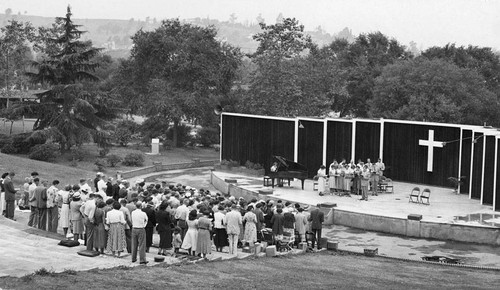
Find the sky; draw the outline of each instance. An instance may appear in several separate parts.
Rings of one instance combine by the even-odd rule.
[[[337,33],[346,27],[350,28],[355,36],[364,33],[379,31],[386,35],[397,39],[400,43],[407,45],[412,41],[416,42],[418,48],[423,49],[432,46],[442,46],[449,43],[487,47],[500,51],[500,0],[308,0],[145,0],[0,0],[0,14],[9,8],[15,13],[52,17],[64,16],[68,4],[72,7],[73,17],[87,19],[139,19],[143,20],[147,17],[161,19],[175,18],[184,19],[199,17],[217,19],[226,22],[234,12],[238,23],[247,21],[256,23],[256,18],[260,13],[268,24],[274,23],[280,12],[285,17],[294,17],[304,24],[306,30],[313,30],[320,25],[328,33]]]

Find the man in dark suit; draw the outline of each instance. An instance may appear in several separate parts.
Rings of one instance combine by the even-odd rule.
[[[321,204],[317,204],[317,208],[311,211],[310,215],[308,219],[311,223],[311,229],[315,237],[312,242],[312,246],[314,249],[315,245],[316,240],[317,242],[317,246],[318,250],[321,249],[320,242],[322,231],[322,224],[324,221],[324,213],[319,209],[321,208]]]
[[[44,230],[48,229],[47,228],[47,188],[48,182],[47,180],[43,180],[35,190],[35,196],[37,205],[36,206],[38,210],[38,228]]]
[[[11,172],[4,178],[3,185],[5,193],[5,199],[6,203],[5,210],[5,214],[6,218],[8,218],[14,220],[15,198],[16,191],[13,184],[12,179],[13,177],[14,179],[15,173]]]

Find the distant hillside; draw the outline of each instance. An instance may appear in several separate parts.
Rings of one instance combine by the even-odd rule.
[[[137,20],[133,19],[127,20],[93,19],[73,19],[74,23],[82,25],[82,30],[89,32],[83,35],[83,38],[91,40],[96,47],[101,47],[105,48],[107,53],[116,58],[127,57],[132,45],[131,37],[140,29],[148,30],[152,30],[156,28],[160,25],[161,21],[156,19]],[[261,31],[258,24],[250,23],[244,24],[235,22],[221,21],[205,18],[186,19],[184,21],[195,25],[204,26],[212,25],[218,29],[218,37],[222,40],[241,48],[243,52],[248,53],[255,51],[257,47],[258,43],[252,39],[252,35]],[[352,41],[354,37],[348,27],[336,34],[331,35],[319,27],[314,31],[306,31],[312,38],[314,42],[321,46],[330,43],[337,37],[344,38]],[[54,22],[54,18],[17,14],[8,15],[4,14],[0,14],[0,22],[2,26],[7,25],[8,21],[12,19],[31,22],[35,26],[49,26]]]

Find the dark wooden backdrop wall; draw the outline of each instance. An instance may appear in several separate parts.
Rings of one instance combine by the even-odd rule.
[[[483,204],[493,205],[493,201],[494,177],[495,149],[495,145],[496,141],[494,136],[486,136],[486,143],[484,163],[484,174],[483,197]]]
[[[353,125],[352,122],[332,121],[327,121],[327,141],[326,162],[325,166],[329,166],[335,159],[338,163],[345,159],[349,161],[351,157],[352,145],[352,129]]]
[[[308,175],[310,178],[317,174],[318,169],[322,165],[323,153],[323,140],[324,124],[323,120],[317,121],[300,120],[304,128],[298,129],[298,163],[299,163],[307,167],[308,171]]]
[[[471,198],[476,199],[481,199],[481,186],[483,170],[483,146],[484,138],[482,138],[483,134],[475,132],[474,137],[475,142],[473,149],[473,153],[472,168],[473,166],[472,179]]]
[[[472,135],[472,130],[462,130],[462,141],[461,170],[460,176],[465,176],[463,183],[460,188],[461,193],[469,194],[470,187],[471,183],[471,165]]]
[[[441,186],[451,186],[446,179],[451,176],[457,176],[458,172],[459,156],[459,142],[453,142],[442,148],[434,148],[433,171],[427,172],[427,159],[428,150],[426,146],[419,146],[419,140],[428,140],[428,134],[429,130],[434,130],[434,140],[439,141],[460,140],[460,128],[387,122],[384,122],[384,163],[392,168],[389,177],[395,180]]]
[[[354,160],[357,164],[359,159],[365,162],[369,157],[371,160],[374,164],[380,156],[380,141],[381,123],[365,122],[356,121],[355,142],[355,158]]]
[[[497,160],[496,182],[496,193],[495,191],[496,198],[494,206],[494,208],[496,211],[500,211],[500,153],[499,155],[497,151],[496,161]],[[499,143],[497,145],[498,147],[496,148],[500,148],[500,139],[495,142]]]
[[[267,173],[271,165],[273,155],[279,155],[291,160],[294,160],[294,150],[295,122],[283,120],[223,115],[222,120],[222,132],[223,136],[221,152],[222,159],[239,161],[242,166],[248,160],[255,163],[259,163],[263,165]]]

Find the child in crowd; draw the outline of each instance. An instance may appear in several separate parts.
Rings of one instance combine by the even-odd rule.
[[[175,227],[173,235],[172,244],[173,242],[174,252],[175,254],[179,253],[179,250],[182,244],[181,230],[180,227]]]

